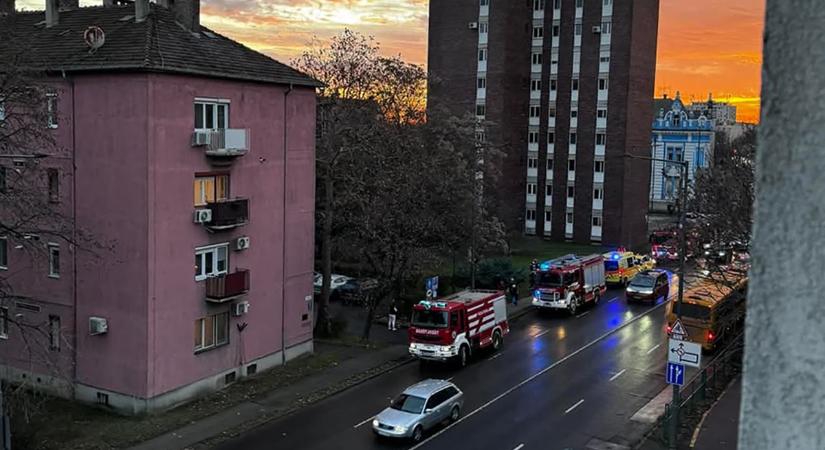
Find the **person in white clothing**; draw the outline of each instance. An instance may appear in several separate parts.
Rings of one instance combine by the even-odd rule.
[[[388,329],[394,331],[398,329],[396,325],[396,317],[398,312],[394,299],[390,306],[388,316]]]

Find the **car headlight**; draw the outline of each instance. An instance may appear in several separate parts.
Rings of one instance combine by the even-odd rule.
[[[379,421],[376,419],[375,418],[372,422],[373,427],[376,427],[376,429],[379,425]]]
[[[395,426],[395,430],[401,433],[406,433],[408,428],[404,426]]]

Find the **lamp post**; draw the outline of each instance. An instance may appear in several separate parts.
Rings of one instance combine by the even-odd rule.
[[[627,158],[644,160],[654,162],[662,162],[666,164],[671,164],[680,165],[681,175],[679,202],[679,219],[678,223],[679,233],[679,276],[676,309],[677,318],[681,321],[682,315],[682,305],[684,292],[686,255],[687,247],[685,230],[689,167],[689,162],[684,160],[680,161],[674,161],[666,159],[647,157],[625,154]],[[680,392],[679,385],[673,383],[673,394],[671,406],[671,417],[669,435],[669,447],[675,450],[676,440],[676,435],[678,430],[679,412]]]

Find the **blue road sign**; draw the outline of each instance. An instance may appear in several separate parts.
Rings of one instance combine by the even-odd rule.
[[[683,386],[684,382],[685,367],[684,365],[667,362],[666,380],[668,384]]]
[[[428,298],[437,298],[438,284],[439,279],[437,275],[426,279],[426,289]]]

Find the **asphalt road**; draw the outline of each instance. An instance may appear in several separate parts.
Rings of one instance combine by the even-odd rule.
[[[468,368],[460,370],[447,366],[410,364],[251,431],[221,446],[222,450],[249,449],[479,449],[563,449],[584,448],[593,437],[606,440],[618,433],[632,415],[665,387],[664,372],[667,345],[664,333],[664,309],[661,301],[655,305],[627,303],[621,290],[610,290],[600,305],[584,310],[578,317],[533,311],[515,321],[500,353],[477,354]],[[390,399],[408,386],[426,378],[450,379],[466,394],[462,418],[454,424],[431,431],[420,445],[375,438],[371,430],[371,418],[387,406]]]

